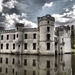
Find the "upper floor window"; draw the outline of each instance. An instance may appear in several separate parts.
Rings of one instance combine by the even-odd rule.
[[[13,49],[15,49],[15,44],[13,44]]]
[[[1,40],[3,40],[3,35],[1,35]]]
[[[50,34],[47,34],[47,40],[50,40]]]
[[[27,39],[27,34],[25,34],[25,39]]]
[[[36,39],[36,34],[33,34],[33,39]]]
[[[6,49],[9,49],[9,44],[6,44]]]
[[[7,35],[7,41],[9,39],[9,35]]]
[[[24,70],[24,75],[27,75],[27,70]]]
[[[49,24],[49,21],[47,21],[47,24]]]
[[[17,29],[18,31],[18,26]]]
[[[50,43],[47,43],[47,50],[50,50]]]
[[[47,27],[47,32],[51,31],[50,30],[50,27]]]
[[[17,33],[17,37],[18,39],[18,35]]]
[[[36,71],[33,71],[33,75],[36,75]]]
[[[12,70],[12,71],[14,75],[14,67]]]
[[[8,68],[6,68],[5,72],[8,73]]]
[[[2,67],[0,67],[0,72],[2,72]]]
[[[15,39],[15,33],[13,36],[13,39]]]
[[[0,63],[2,63],[2,57],[0,57]]]
[[[36,43],[33,43],[33,49],[36,49]]]
[[[50,71],[48,69],[47,74],[48,75],[50,75]]]
[[[1,49],[3,49],[3,44],[1,44]]]
[[[62,42],[64,42],[64,39],[62,37]]]

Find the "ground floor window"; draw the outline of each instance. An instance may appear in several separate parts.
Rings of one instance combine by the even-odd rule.
[[[9,49],[9,44],[6,44],[6,49]]]
[[[24,43],[24,49],[27,49],[27,43]]]
[[[33,50],[36,49],[36,43],[33,43]]]
[[[0,63],[2,63],[2,57],[0,57]]]
[[[1,49],[3,49],[3,44],[1,44]]]
[[[13,44],[13,49],[15,49],[15,44]]]
[[[47,50],[50,50],[50,43],[47,43]]]

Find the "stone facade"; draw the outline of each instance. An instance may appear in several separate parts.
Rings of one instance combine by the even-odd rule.
[[[38,19],[38,28],[24,28],[24,24],[18,23],[15,25],[15,29],[11,30],[4,30],[4,28],[2,29],[1,27],[0,34],[0,53],[11,53],[26,54],[33,54],[48,55],[55,55],[55,53],[62,53],[71,52],[71,47],[70,42],[71,44],[70,39],[70,29],[66,29],[68,28],[65,26],[61,27],[57,27],[55,32],[54,29],[54,21],[55,21],[54,17],[50,17],[52,16],[48,14],[45,16],[36,18]],[[63,36],[63,38],[65,43],[65,45],[61,44],[61,40]],[[62,47],[63,48],[62,52],[61,51],[59,47]],[[56,37],[54,36],[55,34],[56,32]],[[56,38],[57,40],[57,41],[55,40]],[[62,29],[63,31],[60,30]],[[59,37],[58,35],[59,32]]]

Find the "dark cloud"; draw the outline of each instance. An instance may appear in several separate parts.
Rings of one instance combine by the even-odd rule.
[[[11,0],[3,0],[3,3],[10,1]]]
[[[57,14],[63,14],[65,12],[64,8],[69,8],[70,11],[72,7],[75,3],[75,0],[71,1],[69,0],[65,2],[63,1],[65,0],[15,0],[19,3],[17,4],[15,4],[13,9],[12,7],[11,9],[7,7],[3,7],[3,10],[1,14],[0,12],[0,22],[1,22],[5,21],[5,17],[2,16],[2,13],[6,14],[6,13],[10,15],[11,14],[15,13],[17,15],[22,15],[20,14],[25,13],[26,14],[27,12],[27,18],[26,19],[35,23],[37,23],[37,17],[40,17],[47,14],[52,14],[50,15]],[[43,7],[45,3],[51,3],[49,2],[53,2],[53,6],[49,8],[45,8],[43,11],[42,7],[42,5]],[[64,22],[59,23],[61,22],[56,22],[56,26],[57,25],[59,24],[60,25],[69,24],[67,23],[72,23],[72,21],[70,21],[63,23]],[[3,4],[9,1],[12,1],[10,0],[3,0]],[[71,18],[69,17],[67,15],[62,18]],[[31,27],[31,25],[26,26],[29,27]],[[25,17],[22,18],[23,17],[20,18],[21,20]]]
[[[5,17],[2,16],[2,13],[0,13],[0,22],[4,22],[5,21]]]
[[[17,8],[16,7],[11,9],[10,9],[6,7],[3,8],[3,13],[7,14],[5,13],[12,14],[14,13],[19,14],[19,12]]]

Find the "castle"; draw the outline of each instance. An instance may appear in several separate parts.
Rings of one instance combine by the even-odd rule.
[[[47,55],[53,55],[58,54],[71,53],[71,47],[70,28],[69,26],[64,26],[56,27],[54,26],[55,18],[48,14],[45,16],[36,18],[38,19],[38,28],[24,28],[24,24],[18,23],[15,25],[15,29],[9,30],[5,30],[5,28],[4,27],[0,27],[0,53],[11,53],[26,54],[32,54]]]

